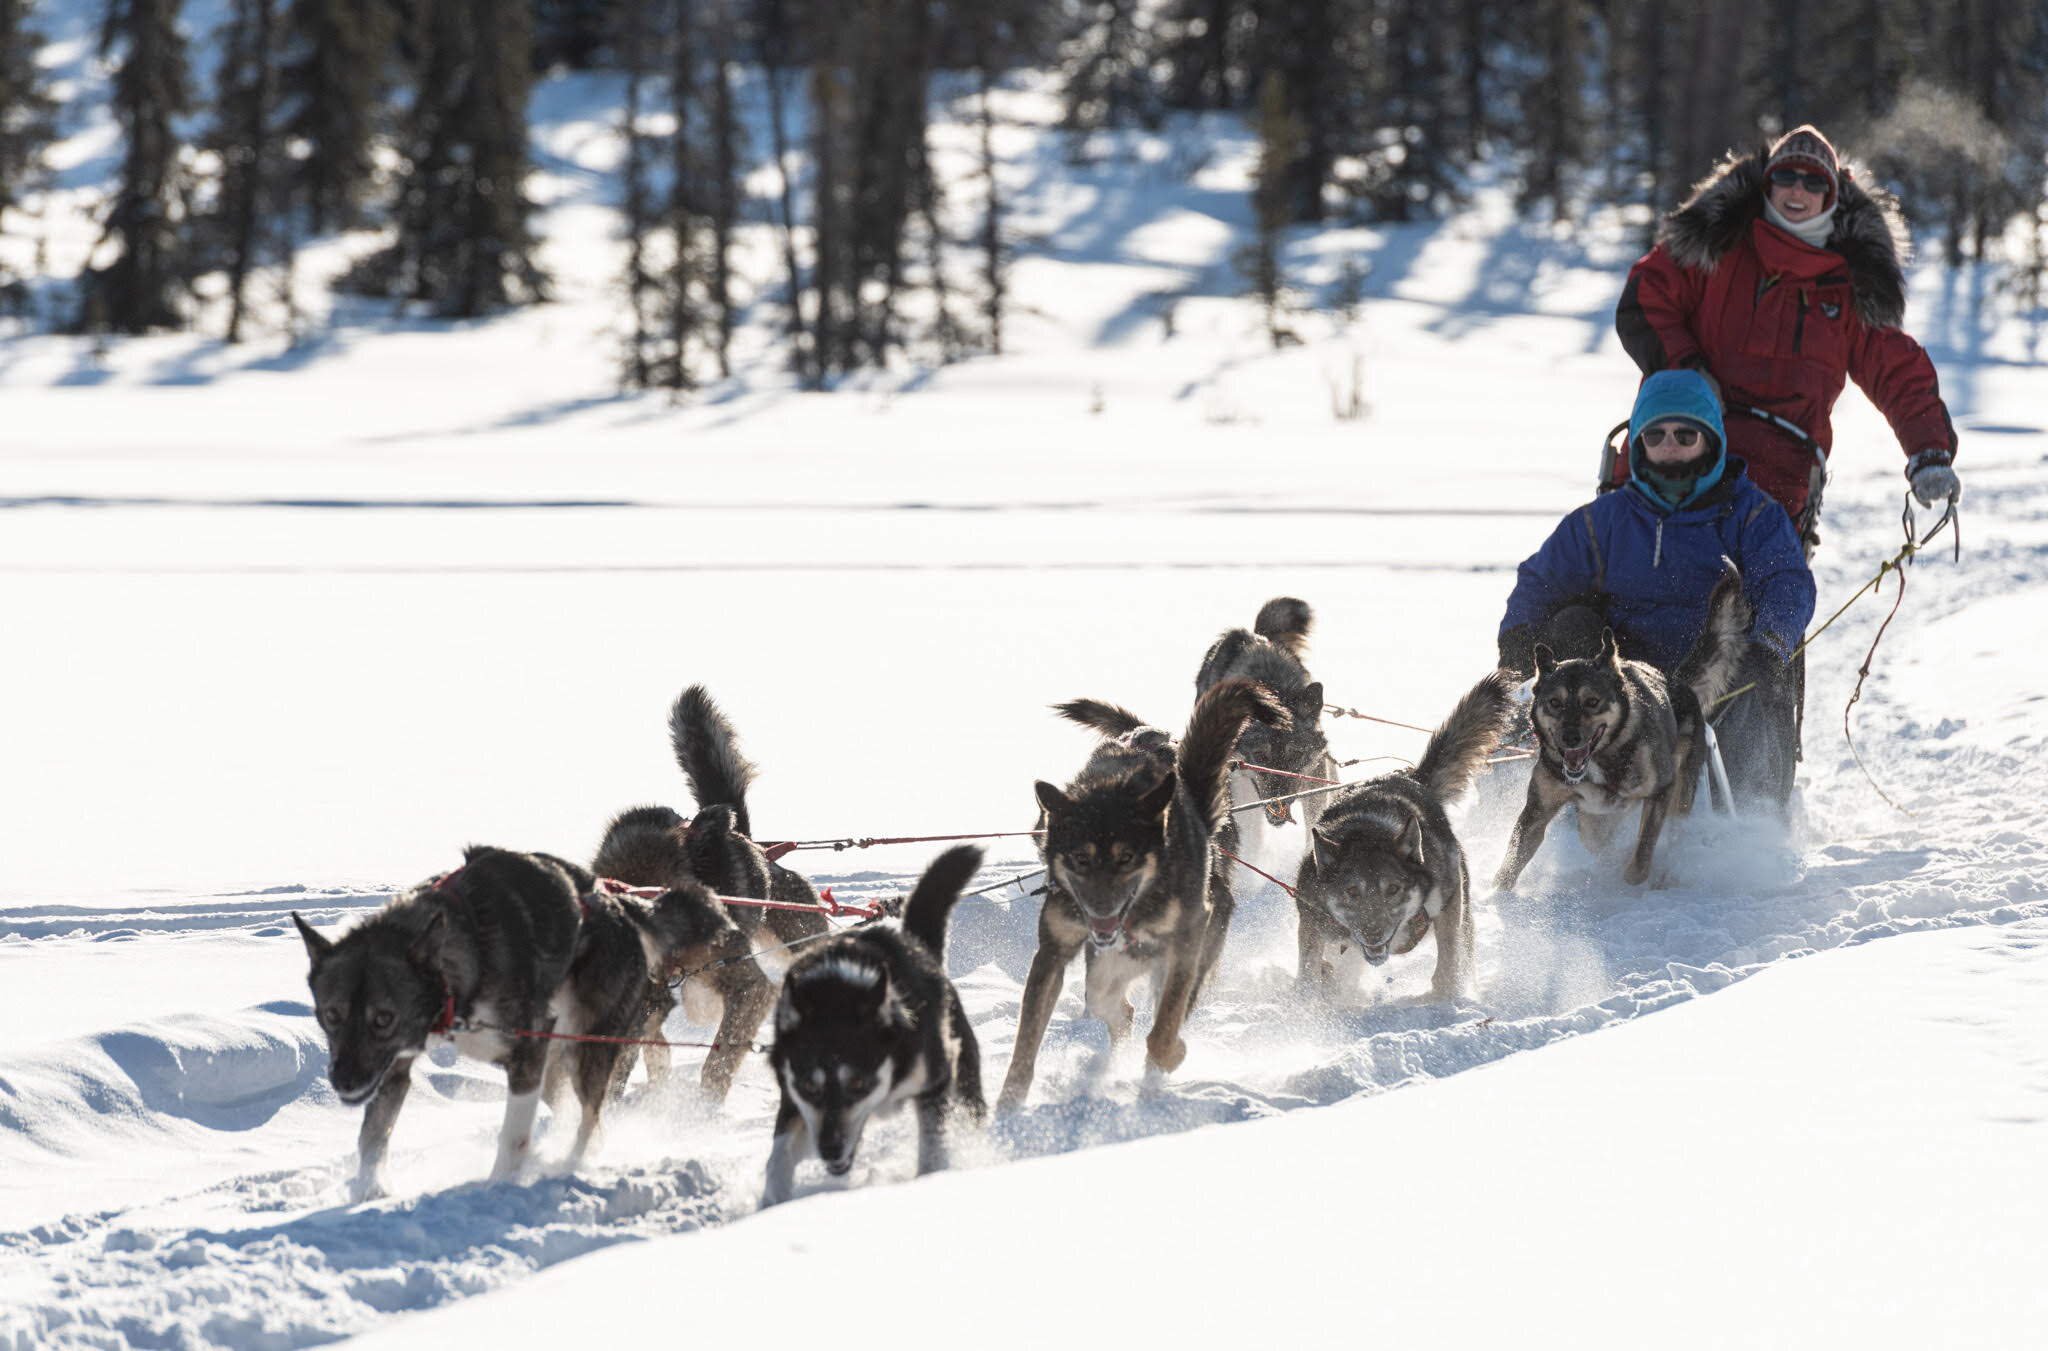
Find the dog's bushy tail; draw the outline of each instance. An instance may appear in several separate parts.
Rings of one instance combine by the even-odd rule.
[[[906,934],[923,944],[943,964],[945,957],[949,916],[962,891],[981,866],[983,851],[975,845],[958,845],[940,854],[925,870],[904,908],[903,927]]]
[[[738,833],[752,837],[746,799],[756,767],[740,753],[737,735],[730,722],[702,685],[691,685],[680,694],[671,711],[669,724],[673,751],[700,808],[726,804],[733,808]]]
[[[1313,624],[1313,611],[1306,602],[1297,598],[1283,596],[1271,599],[1261,607],[1254,624],[1254,632],[1298,659],[1305,655],[1308,637]]]
[[[1692,689],[1704,712],[1711,716],[1722,699],[1738,685],[1755,613],[1743,590],[1743,578],[1732,561],[1723,557],[1724,571],[1709,598],[1707,618],[1697,639],[1673,673],[1673,680]]]
[[[1080,725],[1097,731],[1108,737],[1120,737],[1150,725],[1126,709],[1106,702],[1083,698],[1053,705],[1054,710],[1061,716]]]
[[[1248,721],[1255,719],[1270,726],[1284,729],[1291,725],[1291,714],[1271,689],[1255,681],[1234,678],[1217,684],[1198,698],[1178,752],[1177,772],[1193,799],[1208,832],[1214,834],[1228,814],[1228,777],[1237,739]]]
[[[1465,794],[1513,721],[1512,692],[1520,682],[1513,672],[1503,669],[1492,672],[1475,684],[1461,699],[1441,726],[1433,733],[1412,775],[1440,803],[1450,803]]]

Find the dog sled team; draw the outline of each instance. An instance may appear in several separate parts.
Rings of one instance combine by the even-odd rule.
[[[1499,629],[1499,665],[1460,695],[1413,767],[1340,787],[1303,791],[1302,781],[1338,778],[1322,728],[1324,688],[1306,669],[1309,605],[1282,597],[1215,641],[1199,664],[1193,709],[1179,735],[1113,703],[1077,698],[1056,711],[1101,737],[1071,780],[1035,784],[1046,889],[998,1112],[1022,1107],[1069,967],[1084,958],[1084,1008],[1120,1046],[1134,1034],[1133,984],[1149,976],[1155,1005],[1144,1048],[1149,1072],[1173,1073],[1186,1057],[1185,1022],[1213,974],[1233,917],[1238,854],[1299,819],[1303,847],[1294,882],[1302,989],[1327,992],[1340,950],[1355,947],[1375,966],[1435,936],[1434,997],[1475,994],[1471,866],[1448,812],[1508,736],[1533,740],[1531,777],[1493,886],[1512,888],[1567,805],[1586,846],[1600,853],[1633,821],[1624,880],[1651,884],[1666,823],[1691,811],[1704,766],[1718,750],[1736,807],[1786,816],[1801,739],[1804,635],[1816,602],[1811,572],[1834,400],[1852,376],[1892,422],[1922,505],[1956,500],[1955,439],[1926,354],[1903,331],[1902,238],[1894,203],[1859,180],[1815,129],[1802,126],[1756,154],[1728,160],[1665,223],[1660,244],[1629,274],[1616,325],[1646,378],[1593,501],[1567,515],[1519,572]],[[379,1194],[388,1142],[419,1055],[439,1043],[505,1068],[509,1093],[493,1178],[511,1177],[524,1162],[540,1100],[580,1107],[571,1160],[581,1158],[642,1053],[652,1084],[672,1073],[660,1030],[679,999],[693,1022],[718,1027],[698,1082],[707,1099],[721,1102],[764,1025],[780,1099],[767,1159],[764,1204],[788,1199],[802,1157],[845,1175],[871,1118],[913,1102],[920,1174],[946,1165],[949,1135],[987,1115],[979,1043],[944,967],[949,915],[982,862],[972,845],[934,859],[893,920],[832,932],[815,889],[756,843],[746,800],[754,771],[717,704],[694,685],[674,705],[669,732],[698,812],[639,806],[615,817],[589,863],[483,847],[335,940],[300,922],[336,1094],[364,1107],[357,1194]],[[771,948],[790,958],[778,990],[756,955]]]

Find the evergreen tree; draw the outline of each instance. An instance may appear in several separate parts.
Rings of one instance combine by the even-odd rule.
[[[1520,89],[1521,139],[1525,154],[1519,203],[1524,207],[1548,201],[1554,219],[1568,219],[1571,211],[1567,184],[1569,171],[1581,163],[1586,140],[1583,90],[1589,74],[1585,66],[1587,14],[1582,0],[1539,0],[1529,7],[1539,46],[1540,64]]]
[[[393,245],[354,268],[345,283],[361,291],[426,302],[442,317],[465,318],[545,296],[546,278],[536,260],[524,182],[528,166],[526,104],[530,80],[531,0],[416,0],[410,44],[414,53],[414,97],[401,139],[404,164],[395,215],[398,237]]]
[[[188,110],[189,92],[184,39],[177,27],[180,0],[108,0],[99,36],[102,58],[121,52],[112,83],[112,106],[125,140],[120,175],[100,243],[118,250],[112,260],[83,273],[80,326],[88,331],[141,332],[184,325],[179,302],[189,288],[190,272],[182,230],[183,151],[173,120]]]
[[[546,71],[560,65],[577,71],[594,68],[605,44],[612,19],[610,0],[533,0],[532,68],[538,71]]]
[[[43,155],[55,134],[55,106],[35,58],[44,39],[28,25],[31,6],[28,0],[0,0],[0,214],[19,203],[23,194],[42,185],[46,177]]]
[[[233,0],[230,15],[219,36],[221,55],[217,69],[216,119],[209,143],[221,162],[221,177],[215,211],[203,220],[205,238],[227,273],[230,311],[225,341],[239,343],[246,314],[248,275],[267,258],[279,258],[283,236],[278,199],[281,185],[279,142],[274,120],[278,80],[275,0]]]
[[[1147,38],[1141,27],[1139,0],[1087,0],[1078,9],[1062,48],[1064,126],[1073,131],[1158,124],[1159,97],[1153,81]]]
[[[656,362],[653,313],[657,283],[650,258],[654,225],[650,174],[651,140],[643,121],[643,105],[653,50],[653,36],[648,9],[653,0],[619,0],[614,46],[625,73],[622,119],[626,150],[622,174],[622,208],[627,255],[624,283],[631,327],[624,348],[623,383],[632,390],[653,388]]]
[[[1297,339],[1283,322],[1287,307],[1288,289],[1280,254],[1286,228],[1295,218],[1295,162],[1301,157],[1306,140],[1301,124],[1292,111],[1281,74],[1269,70],[1262,80],[1259,121],[1260,149],[1253,198],[1255,229],[1254,241],[1240,249],[1235,262],[1262,310],[1269,340],[1277,348]]]
[[[304,209],[308,226],[314,235],[359,223],[365,192],[373,180],[372,144],[385,119],[385,106],[397,15],[389,0],[289,0],[284,16],[285,46],[279,84],[285,142],[303,148],[289,166],[290,194]]]

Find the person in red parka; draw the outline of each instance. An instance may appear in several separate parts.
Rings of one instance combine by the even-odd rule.
[[[1903,329],[1906,232],[1895,200],[1880,188],[1861,184],[1818,129],[1801,125],[1756,154],[1726,159],[1660,227],[1658,244],[1631,269],[1615,318],[1620,339],[1645,376],[1664,369],[1694,367],[1714,378],[1729,409],[1727,451],[1746,460],[1751,478],[1790,513],[1811,553],[1825,462],[1832,440],[1829,414],[1850,377],[1888,419],[1905,453],[1908,482],[1923,506],[1960,498],[1960,486],[1952,467],[1957,441],[1930,357]],[[1742,412],[1747,406],[1802,430],[1813,444],[1772,421]]]

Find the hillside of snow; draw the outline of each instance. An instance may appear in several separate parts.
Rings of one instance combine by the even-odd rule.
[[[333,1097],[291,910],[335,931],[481,842],[587,857],[612,813],[642,801],[689,805],[664,730],[676,691],[702,681],[729,710],[763,772],[751,808],[767,839],[1025,831],[1034,779],[1071,776],[1089,744],[1046,705],[1087,694],[1178,724],[1206,644],[1281,593],[1317,608],[1310,664],[1336,704],[1429,725],[1487,668],[1513,568],[1590,489],[1600,436],[1626,413],[1636,379],[1610,328],[1633,236],[1611,221],[1575,241],[1515,218],[1495,189],[1443,224],[1326,230],[1294,241],[1288,263],[1310,302],[1350,258],[1370,269],[1359,315],[1299,314],[1303,345],[1273,352],[1227,261],[1248,230],[1246,132],[1222,121],[1103,141],[1076,167],[1041,92],[1011,90],[1000,139],[1018,242],[1010,355],[798,394],[764,348],[693,400],[618,396],[611,90],[579,77],[537,91],[535,140],[556,303],[461,326],[338,301],[306,343],[0,338],[0,624],[8,773],[0,777],[0,1346],[298,1348],[356,1334],[419,1346],[675,1330],[915,1336],[919,1316],[973,1341],[1390,1337],[1432,1343],[2022,1345],[2039,1335],[2048,1134],[2048,707],[2039,676],[2048,599],[2048,384],[1991,273],[1916,272],[1908,323],[1934,353],[1962,440],[1964,554],[1916,562],[1850,722],[1880,799],[1844,744],[1841,712],[1893,596],[1860,599],[1813,649],[1799,830],[1698,816],[1666,839],[1675,886],[1643,892],[1559,828],[1512,895],[1479,894],[1477,1000],[1427,1003],[1431,943],[1321,1006],[1295,992],[1292,903],[1254,877],[1180,1072],[1151,1086],[1065,994],[1026,1110],[996,1122],[951,1175],[913,1182],[907,1122],[872,1133],[846,1189],[807,1164],[795,1203],[756,1215],[776,1088],[757,1059],[718,1113],[634,1087],[592,1160],[564,1171],[568,1132],[544,1116],[537,1167],[517,1185],[487,1187],[504,1076],[440,1052],[398,1121],[390,1200],[346,1204],[358,1115]],[[1853,392],[1843,401],[1818,576],[1826,616],[1899,548],[1900,457],[1880,418]],[[1036,920],[1031,880],[962,905],[950,957],[994,1084],[1007,1064]],[[842,897],[900,892],[939,845],[791,856]],[[1523,780],[1500,768],[1456,815],[1478,878],[1498,864]],[[47,229],[81,248],[105,129],[80,115]],[[1333,719],[1340,757],[1413,757],[1414,732]],[[991,841],[986,882],[1036,866],[1013,838]],[[1030,1321],[1049,1278],[1092,1306]],[[1335,418],[1355,380],[1368,416]],[[1254,861],[1286,868],[1298,834]],[[941,129],[963,175],[970,138]]]

